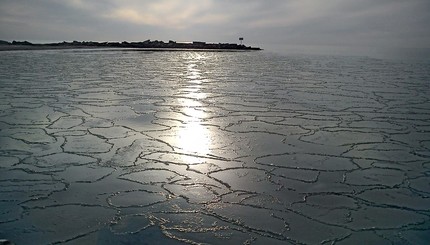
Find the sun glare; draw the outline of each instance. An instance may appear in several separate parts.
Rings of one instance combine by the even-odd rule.
[[[207,97],[207,94],[203,92],[204,88],[204,81],[207,79],[202,76],[202,72],[199,68],[199,65],[204,57],[198,54],[190,54],[187,58],[186,83],[184,93],[179,100],[181,106],[181,111],[187,118],[183,121],[184,125],[180,129],[177,136],[178,144],[183,152],[183,160],[188,164],[196,164],[204,162],[204,156],[210,153],[211,143],[211,133],[209,128],[202,124],[206,116],[207,116],[204,110],[204,105],[201,101]]]

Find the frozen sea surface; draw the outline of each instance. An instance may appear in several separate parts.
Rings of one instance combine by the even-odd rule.
[[[62,50],[58,51],[34,51],[2,52],[0,59],[0,239],[8,239],[18,244],[322,244],[430,244],[430,65],[426,63],[412,63],[357,57],[301,56],[280,56],[263,52],[223,53],[181,52],[83,51]]]

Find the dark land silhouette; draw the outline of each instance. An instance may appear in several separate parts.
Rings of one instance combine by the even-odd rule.
[[[225,50],[229,51],[240,50],[246,51],[247,50],[262,50],[261,48],[257,47],[246,46],[242,44],[228,43],[208,43],[199,41],[189,42],[178,42],[170,40],[169,42],[165,42],[156,40],[154,41],[148,40],[140,42],[104,42],[84,41],[80,41],[52,43],[37,44],[26,41],[15,41],[9,42],[0,40],[0,50],[17,50],[40,49],[61,49],[84,48],[129,48],[151,50],[221,50],[219,51]]]

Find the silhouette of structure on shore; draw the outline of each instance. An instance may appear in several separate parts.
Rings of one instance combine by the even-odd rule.
[[[220,50],[261,50],[261,48],[257,47],[246,46],[242,44],[224,43],[208,43],[199,41],[189,42],[178,42],[170,40],[169,42],[147,40],[140,42],[101,42],[85,41],[61,42],[57,43],[35,44],[31,43],[27,41],[16,41],[10,42],[4,41],[0,41],[0,44],[5,45],[17,45],[45,48],[63,48],[61,47],[68,48],[102,47],[111,48],[126,48],[149,49],[197,49]]]

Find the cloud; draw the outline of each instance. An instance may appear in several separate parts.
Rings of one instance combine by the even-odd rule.
[[[209,0],[191,1],[165,0],[148,2],[133,1],[129,1],[125,3],[119,4],[118,8],[113,8],[102,16],[105,18],[118,21],[128,22],[134,24],[153,26],[172,29],[182,29],[191,27],[198,24],[219,24],[228,20],[228,17],[220,13],[211,13],[214,7],[214,1]]]
[[[327,0],[323,1],[315,0],[162,0],[155,1],[143,0],[105,0],[95,1],[73,0],[0,0],[0,39],[59,40],[79,39],[84,40],[112,40],[175,39],[190,40],[197,39],[217,42],[236,41],[238,36],[244,36],[245,40],[262,46],[277,45],[330,46],[419,47],[430,48],[430,32],[428,26],[430,22],[430,2],[426,0]]]
[[[329,0],[325,1],[303,0],[282,1],[271,0],[273,6],[266,8],[256,16],[249,18],[247,28],[259,30],[264,33],[270,33],[274,40],[291,44],[328,45],[347,45],[402,46],[410,46],[429,47],[429,39],[430,33],[426,23],[430,21],[429,13],[430,7],[430,2],[423,0],[412,0],[408,1],[390,0],[373,1],[369,0]],[[261,36],[268,40],[267,34]]]

